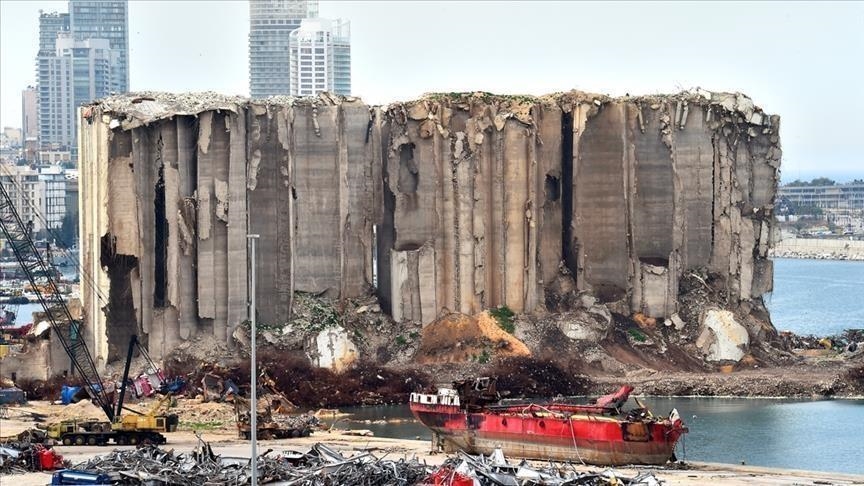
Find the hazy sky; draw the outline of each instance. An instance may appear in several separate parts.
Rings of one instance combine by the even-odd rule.
[[[671,92],[690,87],[744,92],[766,111],[782,115],[783,180],[828,175],[841,180],[864,176],[861,139],[864,135],[864,2],[768,2],[764,3],[646,2],[597,3],[575,2],[331,2],[321,0],[320,15],[326,18],[344,17],[352,22],[352,91],[372,104],[409,99],[430,91],[472,91],[539,94],[575,88],[617,95]],[[247,37],[249,8],[245,1],[178,1],[132,0],[129,7],[131,90],[206,91],[248,95]],[[38,9],[66,11],[65,1],[0,0],[0,126],[21,126],[21,89],[34,82],[34,61],[38,46]]]

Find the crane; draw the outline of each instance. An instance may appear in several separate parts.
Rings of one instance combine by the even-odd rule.
[[[91,399],[108,417],[109,423],[90,421],[66,421],[48,426],[48,437],[62,440],[63,444],[103,444],[112,439],[119,444],[147,441],[164,444],[165,438],[158,432],[170,432],[176,430],[177,415],[162,416],[154,409],[147,413],[135,412],[137,416],[121,415],[131,359],[135,346],[142,350],[135,335],[130,340],[123,380],[116,408],[101,377],[91,354],[81,334],[81,322],[73,318],[58,288],[51,265],[44,260],[31,238],[33,223],[22,221],[6,188],[0,185],[0,227],[39,302],[43,308],[55,336],[71,359],[73,371],[77,373]],[[60,322],[68,322],[70,327],[67,332]],[[37,283],[36,275],[44,281]]]

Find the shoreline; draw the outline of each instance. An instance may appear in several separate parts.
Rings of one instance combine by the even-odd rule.
[[[773,250],[769,252],[769,259],[773,260],[776,259],[812,260],[833,261],[864,262],[864,255],[839,256],[834,254],[816,253],[802,253],[789,251],[789,252],[778,253]]]
[[[812,259],[817,260],[864,261],[864,240],[807,238],[789,238],[778,241],[768,252],[768,258]]]
[[[714,484],[737,485],[764,483],[780,485],[810,484],[817,482],[836,484],[864,484],[864,474],[777,468],[759,466],[693,461],[686,461],[684,466],[629,466],[610,468],[628,474],[638,471],[650,472],[667,484],[695,485],[710,482]],[[429,441],[350,436],[335,432],[317,432],[306,438],[259,441],[259,450],[273,449],[276,453],[291,450],[304,450],[316,443],[323,443],[349,455],[370,452],[378,456],[417,458],[433,467],[439,465],[453,455],[438,453],[431,453]],[[235,434],[219,433],[208,433],[203,435],[217,453],[225,457],[249,457],[249,443],[236,438]],[[56,446],[57,451],[75,464],[99,455],[105,455],[116,449],[131,449],[131,446],[119,447],[78,446],[74,447]],[[191,433],[178,432],[172,434],[163,449],[190,453],[198,441]],[[50,473],[42,472],[7,475],[18,486],[28,486],[43,485],[50,482]],[[572,464],[568,466],[583,472],[610,469],[603,466],[587,466]],[[516,459],[507,458],[512,463],[519,463]]]

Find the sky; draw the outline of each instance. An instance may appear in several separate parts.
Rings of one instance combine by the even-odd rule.
[[[751,97],[763,110],[782,116],[781,137],[784,151],[782,171],[784,181],[826,176],[842,181],[864,177],[861,139],[864,135],[864,2],[562,2],[518,2],[320,1],[320,17],[351,20],[353,93],[372,105],[414,98],[424,93],[479,90],[505,94],[540,94],[577,89],[614,95],[664,93],[699,87],[715,91],[740,91]],[[248,96],[248,3],[244,1],[179,1],[129,0],[130,83],[132,91],[213,91]],[[67,11],[66,1],[0,0],[0,126],[21,127],[21,89],[35,83],[34,68],[38,42],[38,10]]]

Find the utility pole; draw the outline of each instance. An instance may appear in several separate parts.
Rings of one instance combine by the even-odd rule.
[[[256,243],[259,237],[259,234],[246,234],[251,246],[251,252],[250,317],[251,351],[250,355],[251,367],[250,426],[251,452],[251,486],[257,486],[258,473],[257,466],[257,373],[256,350],[256,336],[257,332],[256,315]]]

